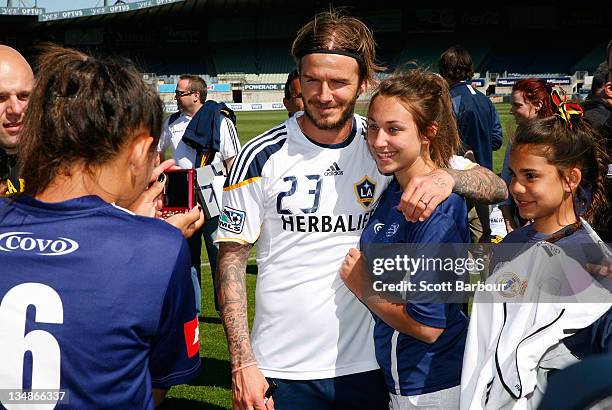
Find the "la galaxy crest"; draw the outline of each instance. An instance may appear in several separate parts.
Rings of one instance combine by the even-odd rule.
[[[374,201],[375,194],[376,190],[376,183],[373,181],[366,175],[360,180],[354,184],[354,191],[356,195],[358,201],[364,208],[364,209],[368,210]]]

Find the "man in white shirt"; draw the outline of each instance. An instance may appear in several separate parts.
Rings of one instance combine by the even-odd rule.
[[[207,93],[207,84],[202,78],[194,75],[183,75],[178,82],[175,93],[179,112],[171,115],[164,121],[161,138],[159,144],[159,150],[162,154],[169,147],[178,166],[184,169],[198,168],[213,163],[223,161],[227,171],[231,168],[234,158],[240,150],[240,144],[234,124],[222,107],[218,131],[212,137],[210,146],[199,152],[183,140],[186,129],[194,117],[205,104]],[[200,275],[201,235],[204,239],[214,283],[217,264],[218,248],[213,244],[213,239],[218,223],[218,216],[206,221],[200,233],[195,233],[189,240],[191,254],[192,266],[197,273],[198,282],[200,282]],[[220,177],[220,181],[213,181],[213,185],[217,198],[221,198],[222,187],[224,178]],[[215,306],[219,311],[215,285]],[[223,106],[225,105],[218,104],[213,107]]]

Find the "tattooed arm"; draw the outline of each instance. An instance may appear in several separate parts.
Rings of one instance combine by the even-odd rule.
[[[461,195],[475,202],[484,204],[497,203],[507,198],[507,188],[504,181],[487,168],[480,166],[476,166],[468,170],[438,169],[426,175],[414,178],[410,182],[406,187],[397,208],[403,212],[407,219],[414,222],[425,220],[432,214],[433,210],[453,192]]]
[[[477,166],[464,171],[449,169],[444,170],[450,174],[453,179],[453,192],[461,195],[477,203],[492,204],[498,203],[507,199],[508,193],[507,187],[504,181],[490,170],[485,167]]]
[[[252,244],[243,244],[231,242],[221,242],[220,247],[218,269],[217,291],[221,311],[221,315],[226,335],[232,371],[232,397],[234,409],[273,409],[273,399],[264,406],[264,394],[268,384],[258,367],[250,342],[247,314],[246,268],[248,257]]]

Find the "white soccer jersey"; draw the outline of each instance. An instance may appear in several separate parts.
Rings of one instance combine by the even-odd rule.
[[[193,169],[196,157],[196,151],[188,145],[181,141],[186,129],[192,118],[181,112],[179,116],[172,124],[168,124],[170,117],[166,118],[163,124],[162,133],[158,145],[158,149],[161,153],[169,146],[171,147],[172,155],[178,166],[184,169]],[[240,144],[234,124],[228,118],[223,117],[220,129],[220,137],[219,150],[215,155],[211,163],[214,163],[235,157],[238,153],[240,149]],[[213,182],[213,187],[217,198],[222,198],[222,187],[225,177],[217,177]]]
[[[305,380],[334,377],[377,369],[373,341],[373,321],[370,312],[347,288],[339,276],[339,268],[349,248],[357,246],[361,233],[373,211],[376,201],[391,179],[379,173],[364,141],[365,118],[355,115],[352,135],[344,142],[333,146],[319,144],[307,138],[301,131],[294,116],[275,128],[246,144],[236,160],[226,183],[223,199],[224,208],[219,221],[218,241],[257,243],[258,274],[257,278],[255,316],[252,332],[252,345],[260,368],[265,376],[288,379]]]

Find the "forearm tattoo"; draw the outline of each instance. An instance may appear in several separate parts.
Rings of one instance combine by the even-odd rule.
[[[227,242],[220,244],[219,259],[217,274],[217,292],[221,309],[221,316],[226,334],[232,369],[246,363],[256,361],[251,347],[248,324],[247,311],[246,266],[252,244],[245,245],[236,243]]]
[[[506,199],[508,194],[506,185],[504,181],[487,168],[481,166],[477,166],[468,170],[461,171],[448,169],[447,171],[454,178],[455,185],[452,191],[463,196],[466,198],[478,203],[491,204],[498,203]]]

